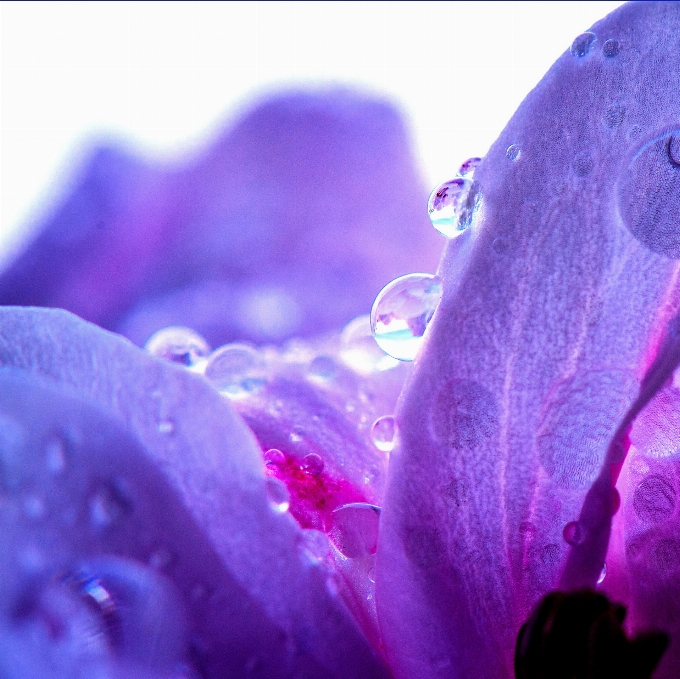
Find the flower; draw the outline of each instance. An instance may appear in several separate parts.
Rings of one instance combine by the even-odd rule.
[[[127,341],[59,310],[0,309],[0,427],[2,509],[0,668],[9,676],[270,677],[510,677],[517,632],[541,597],[551,590],[597,587],[628,607],[630,631],[663,628],[671,642],[655,676],[672,678],[680,665],[680,545],[677,496],[678,392],[672,375],[680,359],[677,228],[680,203],[680,56],[676,48],[680,11],[675,3],[635,3],[624,6],[577,38],[520,108],[473,174],[481,197],[472,225],[448,244],[438,270],[445,292],[414,366],[368,371],[352,351],[366,352],[357,323],[338,336],[313,337],[354,314],[373,264],[380,277],[392,266],[428,252],[395,238],[394,251],[368,234],[355,251],[332,230],[292,239],[293,219],[282,219],[286,257],[256,231],[267,221],[253,218],[253,237],[234,257],[214,240],[224,215],[238,213],[243,224],[261,207],[262,176],[255,170],[238,181],[225,172],[237,198],[203,199],[222,156],[237,168],[267,149],[252,133],[199,167],[167,177],[144,168],[126,169],[106,161],[96,167],[119,178],[81,196],[97,195],[115,224],[133,224],[131,231],[86,232],[54,266],[54,283],[39,281],[40,262],[51,262],[47,245],[64,224],[49,227],[0,285],[15,303],[69,304],[80,313],[144,339],[155,319],[184,323],[220,340],[280,338],[294,332],[313,339],[259,352],[240,346],[204,367],[207,378],[148,355]],[[389,134],[375,135],[380,110],[338,175],[326,180],[327,162],[295,176],[316,200],[318,182],[326,188],[347,179],[347,223],[363,229],[377,193],[354,194],[367,183],[348,180],[358,157],[373,175],[375,155],[359,153],[364,142],[390,150]],[[300,106],[330,120],[357,112],[351,96],[286,99],[254,116],[258,130],[271,119],[297,120]],[[342,304],[323,290],[325,269],[337,248],[346,262],[363,256],[364,272],[349,280]],[[257,309],[278,309],[286,297],[301,305],[301,290],[318,300],[301,311],[297,328],[271,324]],[[390,454],[370,444],[369,422],[395,409],[396,444]],[[231,295],[242,298],[254,335],[219,309]],[[159,274],[137,256],[136,239],[149,244],[149,256],[165,263]],[[325,214],[327,190],[321,200],[288,215]],[[275,184],[269,204],[286,211],[285,193]],[[238,268],[241,257],[250,257],[259,279]],[[70,215],[86,214],[82,203],[72,202]],[[200,369],[202,361],[188,353],[189,368]],[[199,290],[213,295],[201,309]]]

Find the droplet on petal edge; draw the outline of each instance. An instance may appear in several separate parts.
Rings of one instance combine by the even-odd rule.
[[[585,32],[576,37],[573,42],[570,49],[572,55],[577,58],[582,58],[586,56],[596,40],[595,34],[591,32]]]
[[[381,508],[365,503],[350,503],[337,508],[332,512],[332,523],[329,535],[332,541],[340,552],[348,558],[357,558],[367,556],[376,552]]]
[[[506,150],[506,157],[511,161],[515,161],[519,159],[521,155],[521,150],[518,144],[513,144],[508,146]]]
[[[375,420],[371,429],[371,439],[376,448],[384,452],[390,452],[394,447],[394,440],[396,428],[395,420],[393,416],[384,416]]]
[[[602,50],[605,57],[610,58],[617,56],[619,54],[621,47],[620,43],[614,39],[609,39],[604,42]]]
[[[607,573],[607,567],[606,562],[603,566],[597,581],[597,585],[600,585],[605,580]]]
[[[458,175],[462,177],[473,177],[474,172],[481,162],[482,159],[478,157],[471,157],[463,163],[460,167],[458,171]]]
[[[374,302],[371,314],[371,328],[376,342],[386,354],[403,361],[413,361],[422,344],[425,331],[433,316],[442,296],[442,282],[438,277],[430,274],[416,273],[406,275],[395,279],[382,289]]]
[[[469,220],[461,219],[473,181],[466,177],[456,177],[437,186],[430,195],[428,202],[428,213],[431,221],[436,230],[447,238],[454,238],[460,235],[467,229]]]
[[[147,340],[144,349],[154,356],[189,367],[197,366],[204,361],[210,352],[210,347],[202,337],[189,328],[178,326],[170,326],[157,331]]]

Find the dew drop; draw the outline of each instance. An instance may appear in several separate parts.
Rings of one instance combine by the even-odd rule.
[[[375,583],[375,568],[373,567],[369,570],[368,574],[368,578],[370,582]]]
[[[370,315],[366,314],[358,317],[348,323],[341,332],[340,341],[340,357],[345,364],[358,373],[364,375],[369,375],[375,372],[381,372],[399,366],[400,362],[392,357],[387,355],[377,346],[372,333]]]
[[[660,475],[654,474],[648,476],[636,487],[633,497],[633,507],[639,519],[647,523],[658,523],[671,517],[675,510],[677,499],[676,491],[672,485]]]
[[[90,522],[95,528],[102,529],[107,528],[121,521],[132,512],[132,505],[130,500],[127,495],[123,490],[119,481],[115,481],[105,482],[99,485],[89,499],[89,508]]]
[[[495,252],[500,255],[505,253],[507,251],[508,247],[507,239],[501,236],[499,236],[492,241],[492,247]]]
[[[330,555],[330,545],[329,540],[325,533],[314,529],[305,529],[303,532],[303,552],[307,559],[313,564],[320,564]]]
[[[222,394],[231,398],[243,398],[259,391],[266,382],[263,374],[264,362],[258,351],[249,345],[242,343],[234,343],[220,346],[210,354],[205,370],[205,376]]]
[[[265,464],[269,469],[274,470],[281,467],[285,464],[285,456],[283,452],[277,449],[270,449],[265,452],[263,456]]]
[[[317,476],[321,474],[324,468],[324,461],[317,453],[309,453],[303,457],[300,467],[304,472],[312,476]]]
[[[609,39],[604,42],[602,49],[604,56],[608,58],[614,57],[618,55],[620,51],[621,47],[620,43],[615,39]]]
[[[458,175],[462,177],[473,177],[474,172],[481,162],[482,159],[478,157],[471,157],[463,163],[460,167],[458,171]]]
[[[563,530],[563,537],[566,543],[573,546],[582,543],[585,538],[585,528],[577,521],[573,521],[566,524]]]
[[[329,535],[332,541],[341,553],[348,558],[357,558],[376,553],[377,546],[379,523],[381,511],[379,507],[365,503],[350,503],[337,508],[332,512],[331,525]]]
[[[188,328],[180,326],[171,326],[157,331],[146,342],[144,349],[154,356],[189,367],[195,366],[206,358],[210,352],[209,345],[200,335]]]
[[[442,282],[436,275],[417,273],[403,276],[394,280],[382,289],[374,302],[371,314],[371,328],[376,342],[388,355],[403,361],[412,361],[422,344],[425,331],[434,314],[442,295]]]
[[[572,55],[578,58],[581,58],[587,55],[596,39],[595,33],[590,32],[585,32],[576,37],[571,46],[570,50]]]
[[[327,382],[333,379],[337,373],[337,365],[334,359],[328,356],[321,355],[314,358],[308,366],[307,373],[311,380],[319,382]]]
[[[607,567],[606,562],[603,566],[597,581],[597,585],[600,585],[605,580],[607,573]]]
[[[514,161],[518,160],[521,156],[521,150],[518,144],[513,144],[508,146],[506,150],[506,156],[510,161]]]
[[[376,448],[384,452],[389,452],[394,448],[396,427],[394,416],[384,416],[375,420],[371,429],[371,439]]]
[[[472,220],[468,218],[468,199],[473,183],[471,179],[464,177],[456,177],[437,186],[432,192],[428,201],[428,211],[431,222],[437,231],[448,238],[453,238],[463,233],[467,228]]]
[[[290,504],[290,495],[285,483],[278,479],[273,477],[268,477],[265,482],[267,494],[269,499],[270,505],[276,513],[282,514],[288,511]]]

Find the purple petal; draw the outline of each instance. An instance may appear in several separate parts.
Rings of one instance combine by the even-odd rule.
[[[37,649],[57,648],[59,662],[68,660],[68,639],[92,623],[81,603],[84,590],[96,602],[105,623],[111,617],[117,624],[108,632],[116,671],[128,663],[141,673],[167,671],[167,663],[183,662],[206,677],[296,677],[387,677],[386,672],[332,586],[327,583],[327,572],[305,556],[299,526],[269,504],[259,449],[247,428],[221,396],[198,375],[148,356],[124,340],[58,310],[4,308],[0,310],[0,435],[3,443],[3,549],[0,557],[3,642],[25,662],[36,634],[45,637]],[[159,654],[141,650],[150,631],[158,630]],[[89,670],[110,659],[105,648]]]
[[[474,174],[482,193],[482,205],[472,230],[450,243],[438,274],[444,279],[444,295],[397,416],[402,441],[392,458],[378,552],[378,611],[390,663],[398,677],[509,677],[517,630],[538,598],[557,585],[571,549],[563,537],[564,526],[578,518],[587,492],[600,473],[609,446],[663,340],[669,320],[678,312],[680,173],[675,160],[680,124],[680,57],[677,49],[680,9],[677,3],[635,3],[621,8],[592,28],[592,35],[580,36],[525,101]]]
[[[178,169],[146,165],[116,147],[95,151],[74,192],[37,232],[35,239],[0,279],[0,303],[60,307],[142,344],[155,330],[170,325],[185,325],[201,333],[213,346],[238,338],[262,342],[317,334],[337,328],[369,309],[377,290],[398,274],[435,268],[442,244],[428,224],[423,206],[427,195],[416,172],[402,119],[389,103],[342,90],[289,94],[263,101],[243,118],[199,158]]]

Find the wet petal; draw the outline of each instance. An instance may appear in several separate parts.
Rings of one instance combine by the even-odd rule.
[[[214,346],[238,338],[262,342],[312,335],[341,327],[350,319],[369,310],[376,291],[395,276],[415,270],[433,270],[442,245],[428,224],[423,205],[428,196],[415,170],[403,121],[389,103],[343,90],[287,94],[265,100],[242,118],[201,156],[176,169],[145,163],[117,147],[95,150],[72,195],[37,229],[34,241],[0,278],[0,303],[61,307],[111,330],[119,331],[141,346],[154,331],[170,325],[188,326],[202,334]]]
[[[185,369],[151,357],[124,340],[58,310],[4,308],[0,310],[0,434],[2,438],[2,534],[7,542],[2,551],[2,627],[12,651],[23,659],[38,635],[38,648],[71,652],[70,658],[83,659],[81,644],[89,639],[87,630],[106,631],[90,667],[99,669],[113,658],[119,671],[124,660],[143,670],[169,672],[163,663],[211,677],[352,676],[361,678],[387,675],[320,565],[308,558],[297,523],[269,503],[259,448],[241,420],[211,386]],[[158,631],[159,654],[139,651],[149,630]],[[83,596],[99,611],[93,619]],[[116,615],[117,608],[134,614]]]
[[[516,633],[538,598],[557,585],[573,548],[562,537],[566,524],[579,518],[587,492],[599,475],[609,447],[665,337],[669,320],[678,312],[680,175],[674,152],[680,115],[677,96],[680,74],[676,45],[680,13],[675,3],[625,5],[578,38],[525,101],[474,174],[482,192],[481,209],[473,226],[449,245],[438,275],[444,280],[444,297],[396,418],[402,441],[393,453],[378,550],[378,611],[390,662],[398,677],[509,676]],[[619,42],[619,50],[602,48],[611,39]],[[611,495],[598,495],[612,507]]]

